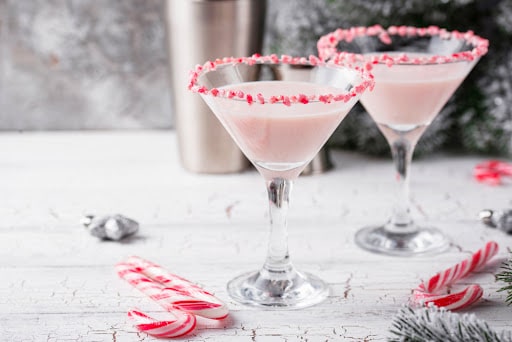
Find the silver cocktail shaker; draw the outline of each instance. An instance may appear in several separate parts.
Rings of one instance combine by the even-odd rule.
[[[189,72],[196,64],[220,57],[229,56],[244,56],[261,53],[266,9],[266,0],[167,0],[166,7],[168,45],[174,120],[178,139],[178,146],[182,164],[189,171],[199,173],[225,173],[238,172],[248,167],[248,162],[221,124],[200,97],[187,90]]]

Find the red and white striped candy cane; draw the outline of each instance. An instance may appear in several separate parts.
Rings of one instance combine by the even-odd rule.
[[[131,285],[136,288],[143,293],[156,302],[161,306],[168,311],[172,311],[177,309],[174,305],[172,301],[168,300],[167,296],[162,296],[162,291],[164,290],[164,286],[162,284],[158,283],[147,277],[143,274],[138,272],[132,265],[124,263],[119,263],[116,265],[116,269],[119,276],[125,280]]]
[[[449,310],[455,310],[467,307],[480,299],[483,294],[483,289],[478,285],[470,285],[460,292],[448,294],[440,294],[438,291],[466,276],[471,272],[486,264],[498,251],[498,244],[492,241],[487,243],[483,248],[474,253],[471,257],[461,262],[450,268],[438,273],[425,282],[421,284],[413,292],[411,303],[419,305],[425,305],[432,304],[439,307],[444,307]]]
[[[171,314],[174,316],[175,320],[161,321],[157,320],[137,310],[130,310],[128,313],[128,317],[132,320],[135,326],[139,330],[155,337],[164,338],[173,338],[182,336],[187,334],[194,330],[196,325],[196,319],[194,315],[178,310],[171,311]]]
[[[418,289],[414,290],[413,295],[413,303],[417,305],[423,305],[427,306],[431,304],[438,307],[443,307],[448,310],[457,310],[469,306],[479,300],[483,294],[483,289],[478,285],[470,285],[460,292],[442,295],[424,292]]]
[[[498,245],[495,241],[490,241],[481,249],[476,252],[469,258],[459,263],[454,266],[436,274],[423,284],[424,289],[426,292],[433,293],[449,285],[466,276],[471,272],[477,269],[488,262],[491,258],[497,254],[498,250]]]
[[[193,314],[212,319],[224,319],[228,314],[228,310],[227,305],[213,295],[187,280],[176,275],[170,273],[159,266],[141,258],[137,257],[129,257],[125,263],[120,263],[116,266],[119,276],[124,279],[154,300],[167,309],[172,308],[177,308]]]
[[[512,176],[512,164],[497,160],[490,160],[477,164],[474,168],[474,177],[477,181],[489,184],[490,185],[500,185],[502,182],[502,176]]]

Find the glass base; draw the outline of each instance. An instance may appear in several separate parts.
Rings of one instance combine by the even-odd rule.
[[[329,287],[325,282],[313,275],[293,270],[289,272],[270,272],[263,268],[261,271],[252,272],[243,274],[230,281],[227,286],[228,293],[236,301],[247,305],[272,309],[294,309],[308,307],[319,303],[326,299],[329,294]]]
[[[449,247],[449,240],[445,235],[435,228],[414,227],[414,229],[408,228],[409,232],[403,233],[391,232],[383,226],[377,227],[367,227],[360,230],[356,233],[355,240],[356,244],[362,248],[369,251],[383,254],[399,256],[410,256],[414,255],[439,253],[445,250]]]

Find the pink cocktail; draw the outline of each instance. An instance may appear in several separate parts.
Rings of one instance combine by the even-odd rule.
[[[361,64],[372,73],[375,79],[375,86],[373,92],[366,92],[361,98],[361,103],[372,117],[390,145],[401,189],[390,220],[384,225],[364,228],[356,234],[356,243],[367,250],[388,254],[403,255],[438,252],[448,247],[449,241],[445,235],[435,228],[417,226],[410,216],[408,188],[409,178],[409,168],[416,144],[424,132],[478,61],[487,52],[488,41],[477,36],[472,32],[449,31],[435,27],[421,28],[394,26],[385,29],[379,26],[350,28],[346,30],[340,29],[321,38],[318,43],[320,57],[336,62]]]
[[[318,303],[327,297],[329,290],[326,284],[316,276],[296,270],[290,261],[287,244],[286,215],[292,183],[316,154],[366,89],[373,85],[373,79],[360,68],[320,62],[318,58],[299,58],[255,55],[251,57],[218,59],[198,67],[192,74],[189,89],[200,94],[245,154],[265,179],[269,200],[271,229],[269,246],[266,260],[261,270],[244,274],[228,282],[228,291],[232,298],[244,304],[275,308],[300,308]],[[284,64],[312,66],[312,79],[307,82],[272,80],[251,81],[265,67],[275,70]]]
[[[218,99],[212,106],[219,118],[235,139],[241,149],[265,178],[283,177],[285,172],[288,178],[296,178],[308,163],[320,149],[328,138],[353,106],[354,100],[336,106],[318,101],[307,105],[281,106],[248,106],[242,102],[231,103],[231,99]],[[287,97],[296,94],[327,94],[336,92],[340,89],[306,82],[280,81],[261,81],[241,84],[220,88],[227,91],[234,89],[248,93],[260,93],[264,96],[270,97],[274,94],[282,94]]]
[[[373,91],[363,96],[361,100],[364,106],[378,124],[391,125],[403,125],[428,126],[434,119],[464,79],[467,73],[467,65],[460,63],[419,65],[398,65],[391,67],[384,64],[377,64],[373,66],[372,73],[378,81]]]

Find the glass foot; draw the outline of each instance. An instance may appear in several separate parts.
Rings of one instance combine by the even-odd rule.
[[[391,232],[383,226],[378,227],[369,227],[361,229],[356,233],[355,240],[357,245],[366,250],[378,253],[399,256],[406,256],[439,253],[445,250],[449,247],[449,240],[445,235],[435,228],[416,228],[414,232],[402,233]]]
[[[290,272],[271,272],[264,269],[262,270],[243,274],[230,281],[227,286],[228,293],[236,301],[246,305],[276,309],[292,309],[308,307],[319,303],[326,299],[329,293],[329,287],[325,282],[315,276],[305,273],[299,272],[294,270]]]

